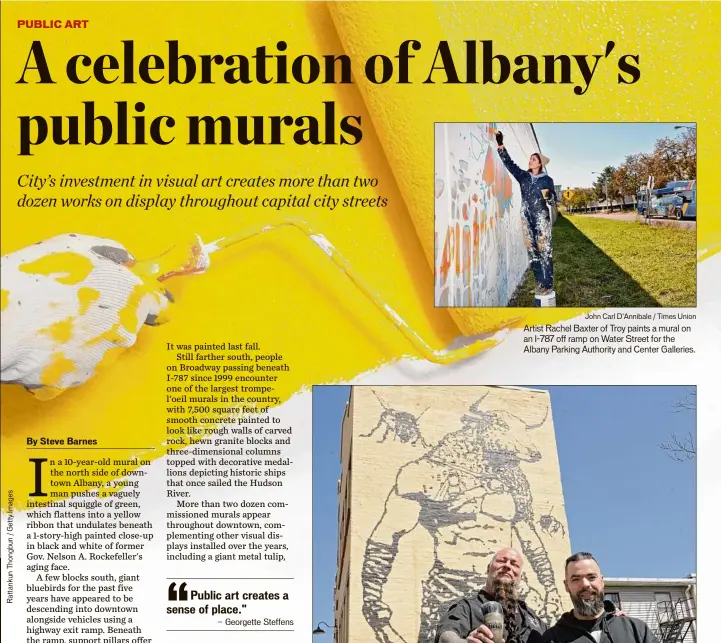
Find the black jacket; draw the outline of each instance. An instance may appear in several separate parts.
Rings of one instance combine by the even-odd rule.
[[[637,619],[625,616],[620,616],[607,612],[595,622],[587,621],[580,621],[573,616],[573,612],[567,612],[561,616],[557,624],[547,630],[543,636],[542,643],[597,643],[591,632],[600,630],[602,632],[599,643],[658,643],[657,639],[644,622]]]
[[[508,170],[518,182],[521,190],[522,206],[522,212],[525,216],[540,217],[550,217],[549,203],[555,203],[555,196],[553,180],[544,172],[538,175],[533,175],[530,171],[522,169],[512,161],[505,147],[497,152]],[[541,189],[549,189],[549,199],[548,203],[543,197]]]
[[[454,631],[464,640],[470,632],[474,630],[483,623],[483,617],[481,606],[492,599],[488,598],[482,590],[476,594],[459,600],[450,605],[449,609],[441,618],[436,630],[435,643],[439,642],[440,635],[447,631]],[[522,621],[519,639],[520,643],[540,643],[542,634],[546,631],[547,627],[535,613],[528,607],[524,601],[520,600],[518,602]]]

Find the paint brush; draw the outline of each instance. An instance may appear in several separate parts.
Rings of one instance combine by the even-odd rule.
[[[228,237],[221,238],[209,243],[204,243],[198,235],[188,244],[175,246],[159,257],[129,266],[141,279],[154,279],[161,282],[176,276],[199,274],[205,272],[210,265],[211,255],[249,240],[260,235],[286,227],[290,227],[299,231],[303,234],[324,253],[404,336],[418,353],[431,362],[439,364],[451,364],[479,354],[494,344],[493,340],[478,340],[468,345],[453,349],[434,349],[414,330],[404,320],[352,267],[324,235],[314,232],[306,221],[296,219],[283,219],[276,223],[257,226]]]

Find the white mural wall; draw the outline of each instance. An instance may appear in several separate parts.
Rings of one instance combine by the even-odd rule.
[[[506,169],[497,153],[495,135],[498,130],[503,132],[505,145],[511,157],[520,167],[525,168],[531,153],[540,152],[530,123],[435,123],[435,305],[441,307],[506,307],[529,265],[521,222],[519,185]]]

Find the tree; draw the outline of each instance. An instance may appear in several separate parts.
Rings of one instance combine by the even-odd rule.
[[[594,182],[592,185],[592,190],[597,201],[604,201],[606,197],[606,182],[612,180],[613,173],[613,169],[608,166],[601,172],[597,174]]]
[[[691,460],[696,458],[696,444],[693,435],[689,431],[688,436],[680,437],[675,433],[671,433],[671,438],[669,442],[661,443],[660,448],[668,453],[669,457],[677,461],[684,461]],[[672,404],[672,409],[676,412],[696,412],[696,391],[694,388],[688,395]]]
[[[593,188],[597,200],[604,201],[608,197],[609,203],[618,198],[619,192],[618,188],[614,184],[614,177],[617,169],[612,166],[606,166],[598,176],[593,186]]]
[[[695,413],[697,409],[696,396],[696,389],[694,388],[683,398],[673,403],[672,406],[675,412],[682,412],[686,411]]]
[[[696,178],[696,129],[685,129],[682,134],[674,138],[665,137],[656,141],[649,165],[649,172],[654,175],[656,186],[662,186],[670,181],[679,180],[691,180]]]
[[[682,178],[679,160],[678,147],[675,139],[665,138],[658,139],[655,145],[652,164],[656,185],[661,186],[671,181]]]
[[[579,206],[583,208],[588,207],[594,198],[594,194],[592,190],[587,188],[583,188],[578,190],[578,194],[577,198]]]
[[[696,458],[696,444],[690,431],[686,437],[680,437],[674,433],[671,434],[671,438],[669,442],[660,444],[661,449],[667,451],[670,458],[677,461],[682,461],[691,460]]]
[[[691,180],[696,179],[696,172],[697,156],[696,147],[697,143],[696,138],[696,128],[683,130],[685,131],[677,140],[678,165],[682,176],[678,177],[682,180]]]
[[[563,201],[566,206],[569,206],[573,209],[585,208],[593,201],[594,197],[593,190],[586,188],[579,188],[577,187],[572,189],[573,195],[571,199],[569,200],[564,197]]]
[[[649,177],[652,173],[653,159],[652,154],[646,153],[641,153],[634,156],[634,170],[637,174],[639,182],[639,187],[646,186]]]
[[[640,153],[629,155],[618,168],[607,166],[597,175],[590,192],[592,196],[591,200],[604,201],[608,195],[609,204],[625,196],[635,196],[647,183],[649,176],[653,176],[656,189],[663,187],[669,182],[676,180],[696,180],[696,128],[687,128],[674,138],[665,137],[657,140],[652,153]],[[581,189],[577,188],[571,203],[575,207],[586,207],[588,203],[581,204],[579,200],[585,201],[586,196],[581,193]]]
[[[621,195],[621,198],[625,205],[625,197],[635,195],[638,190],[637,182],[630,172],[626,165],[623,165],[618,168],[614,174],[612,182],[615,190]]]

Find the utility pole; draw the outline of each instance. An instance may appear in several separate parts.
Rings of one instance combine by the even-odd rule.
[[[608,190],[608,179],[606,176],[605,181],[605,199],[608,207],[609,203]]]

